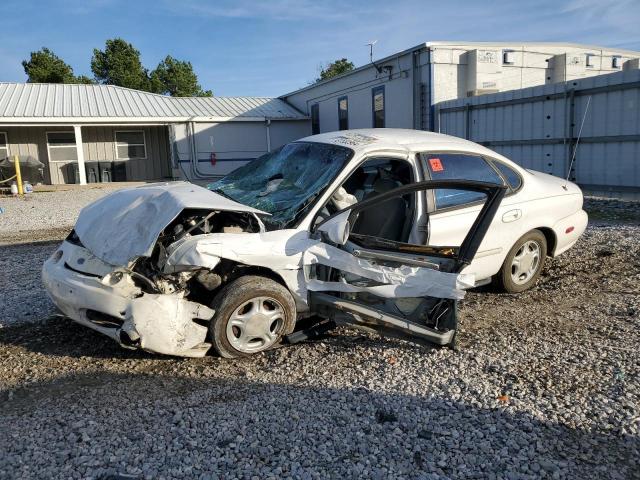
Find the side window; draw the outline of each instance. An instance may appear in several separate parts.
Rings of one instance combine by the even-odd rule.
[[[503,163],[499,161],[493,161],[494,166],[497,168],[506,180],[510,188],[514,191],[519,189],[522,183],[522,179],[518,173],[510,167]]]
[[[348,121],[348,97],[344,96],[338,99],[338,110],[339,130],[349,130]]]
[[[494,183],[502,185],[503,181],[497,173],[482,157],[468,154],[446,154],[420,154],[421,160],[425,170],[433,180],[470,180]],[[435,195],[436,209],[441,209],[459,206],[483,200],[485,195],[480,193],[462,190],[446,189],[435,189]]]
[[[5,132],[0,132],[0,160],[2,160],[8,157],[9,157],[8,144],[7,140],[7,136]]]
[[[372,123],[374,128],[385,128],[385,91],[384,86],[379,86],[372,89],[372,111],[373,119]]]
[[[315,135],[320,133],[320,129],[319,108],[319,104],[316,103],[311,106],[311,119],[312,131],[312,135]]]

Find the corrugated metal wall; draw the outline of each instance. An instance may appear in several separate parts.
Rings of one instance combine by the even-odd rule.
[[[570,178],[591,192],[640,192],[640,70],[630,70],[617,73],[549,85],[443,102],[436,105],[436,129],[441,132],[478,142],[512,159],[522,166],[566,178],[583,117],[584,127],[577,148]]]

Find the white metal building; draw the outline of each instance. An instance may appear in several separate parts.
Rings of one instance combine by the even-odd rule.
[[[202,97],[174,98],[108,85],[85,85],[0,83],[0,159],[15,155],[34,157],[44,163],[43,182],[52,184],[115,181],[143,181],[175,178],[202,179],[224,175],[243,163],[292,140],[308,135],[310,130],[308,117],[280,99],[249,97]]]
[[[311,117],[313,131],[317,133],[352,128],[391,127],[434,130],[434,104],[443,101],[572,80],[638,67],[640,52],[568,43],[533,43],[427,42],[373,62],[337,77],[309,86],[279,97]]]

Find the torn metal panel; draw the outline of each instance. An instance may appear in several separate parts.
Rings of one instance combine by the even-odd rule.
[[[464,295],[464,289],[472,287],[474,283],[473,275],[442,272],[430,268],[407,266],[396,268],[376,264],[310,237],[308,233],[294,230],[282,230],[270,232],[251,234],[210,234],[188,239],[175,248],[167,259],[167,268],[216,265],[223,258],[244,264],[265,267],[280,274],[287,270],[300,270],[304,267],[317,263],[384,284],[380,286],[364,287],[332,282],[325,282],[311,279],[305,280],[306,284],[303,289],[298,276],[286,276],[287,287],[295,294],[304,296],[305,290],[363,291],[367,291],[387,298],[398,297],[414,297],[427,295],[442,298],[461,299]],[[336,220],[335,230],[330,223],[327,228],[337,235],[343,236],[340,229],[347,223],[345,218]],[[307,299],[303,297],[302,302],[307,304]]]
[[[127,314],[127,318],[121,330],[126,333],[130,340],[142,349],[164,354],[192,357],[200,357],[205,355],[211,345],[205,342],[208,328],[195,322],[192,319],[210,320],[215,312],[211,309],[201,304],[189,301],[176,295],[147,294],[131,301]]]
[[[150,256],[161,231],[175,219],[180,212],[187,208],[242,212],[269,215],[256,209],[236,202],[198,186],[187,182],[169,182],[171,183],[151,184],[138,187],[119,190],[108,195],[85,207],[79,215],[75,230],[83,245],[97,257],[106,262],[115,265],[125,265],[138,256]]]

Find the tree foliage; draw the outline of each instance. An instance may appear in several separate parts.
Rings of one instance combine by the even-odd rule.
[[[330,63],[324,67],[320,66],[320,76],[316,80],[316,82],[326,80],[350,71],[354,69],[354,65],[350,60],[349,62],[346,58],[342,58]]]
[[[210,90],[203,91],[202,87],[199,85],[197,77],[190,62],[178,60],[168,55],[164,60],[160,62],[150,76],[151,89],[153,92],[177,97],[198,96],[213,96]]]
[[[140,90],[149,91],[150,83],[147,70],[143,66],[140,57],[140,52],[131,44],[120,38],[106,40],[105,50],[93,49],[93,57],[91,61],[91,69],[98,83],[113,85]]]
[[[161,94],[181,97],[192,96],[213,96],[211,90],[203,90],[190,62],[176,59],[169,55],[150,73],[142,64],[140,53],[133,45],[120,38],[106,40],[104,50],[94,49],[90,67],[96,79],[82,75],[76,77],[71,67],[46,47],[36,52],[31,52],[29,60],[22,63],[29,82],[52,83],[102,84],[113,85]]]
[[[29,61],[23,60],[22,65],[30,83],[94,83],[87,77],[83,76],[75,77],[72,68],[48,48],[44,47],[40,50],[35,52],[31,52]]]

